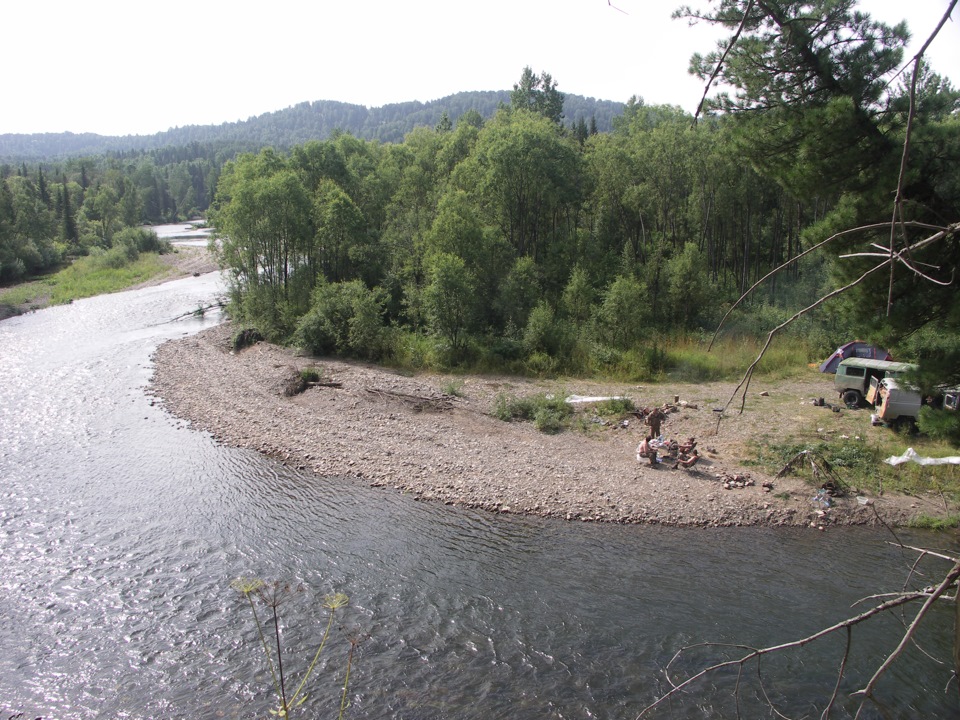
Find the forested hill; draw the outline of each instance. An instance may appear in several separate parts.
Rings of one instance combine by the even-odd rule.
[[[202,126],[197,125],[175,128],[149,136],[106,136],[90,133],[0,134],[0,159],[27,161],[186,146],[194,143],[228,145],[252,150],[267,146],[283,149],[312,140],[322,140],[338,129],[362,139],[386,142],[401,142],[406,134],[417,126],[435,126],[445,112],[453,123],[465,112],[475,109],[484,119],[491,118],[501,104],[510,106],[510,91],[475,91],[459,93],[426,103],[415,101],[387,105],[375,108],[329,100],[301,103],[295,106],[236,122]],[[622,114],[624,104],[567,94],[564,101],[564,123],[571,126],[582,121],[602,132],[611,130],[613,117]]]

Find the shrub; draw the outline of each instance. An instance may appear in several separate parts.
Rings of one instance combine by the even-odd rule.
[[[557,370],[559,363],[557,359],[543,352],[533,352],[527,359],[525,363],[525,367],[528,373],[537,376],[552,376]]]
[[[136,248],[128,244],[120,244],[105,251],[97,249],[91,251],[91,255],[97,267],[115,270],[123,268],[138,259],[139,253]]]
[[[232,339],[232,346],[234,351],[239,351],[247,347],[251,346],[264,339],[261,333],[255,328],[245,328],[235,333]]]
[[[541,408],[536,411],[534,418],[534,425],[538,430],[547,434],[555,434],[560,432],[563,428],[563,424],[564,416],[552,408]]]
[[[147,228],[140,228],[128,227],[115,234],[113,240],[114,246],[121,245],[128,245],[135,248],[139,252],[153,252],[159,254],[165,254],[173,251],[173,245],[167,240],[160,240],[155,231]]]
[[[459,380],[453,380],[455,381],[450,381],[444,385],[443,392],[448,395],[456,397],[463,397],[462,389],[465,381]]]
[[[939,410],[929,406],[923,406],[920,411],[917,425],[920,431],[931,438],[948,442],[955,446],[960,446],[960,413],[952,411]]]
[[[381,359],[389,355],[392,345],[390,333],[383,320],[386,298],[381,288],[369,289],[359,280],[343,283],[322,283],[315,288],[310,311],[300,319],[294,334],[294,341],[312,354],[341,354],[371,360]]]
[[[554,325],[554,312],[550,305],[544,301],[540,301],[529,313],[523,335],[523,347],[529,353],[556,353],[558,348],[557,335]]]
[[[504,394],[498,395],[495,402],[494,415],[499,419],[506,422],[517,420],[533,421],[538,430],[549,433],[555,433],[563,429],[565,421],[574,412],[562,396],[542,394],[521,398]]]
[[[610,398],[597,403],[594,407],[596,414],[602,417],[616,417],[631,413],[636,409],[634,402],[628,398]]]
[[[307,383],[314,382],[320,382],[323,376],[322,372],[319,368],[311,366],[301,369],[299,374],[302,380]]]

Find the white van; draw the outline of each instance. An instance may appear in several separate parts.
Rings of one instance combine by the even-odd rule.
[[[916,365],[908,363],[885,361],[863,358],[847,358],[838,364],[834,381],[835,389],[845,405],[851,408],[855,408],[862,405],[870,387],[871,379],[875,378],[879,380],[888,377],[896,377],[909,370],[916,369]]]
[[[878,411],[872,416],[873,424],[887,423],[896,425],[905,424],[915,425],[923,402],[923,398],[917,389],[910,387],[891,377],[876,381],[875,403]]]

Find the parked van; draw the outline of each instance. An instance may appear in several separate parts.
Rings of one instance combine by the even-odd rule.
[[[863,358],[849,358],[840,362],[836,371],[834,384],[839,396],[847,407],[854,408],[862,405],[870,387],[870,382],[872,378],[882,379],[886,377],[896,377],[916,368],[914,364],[878,360]]]
[[[951,411],[957,411],[960,406],[960,388],[951,388],[944,392],[943,409]]]
[[[885,423],[890,424],[915,424],[924,400],[919,391],[904,384],[892,377],[887,377],[876,382],[876,403],[877,411],[872,417],[873,424]]]

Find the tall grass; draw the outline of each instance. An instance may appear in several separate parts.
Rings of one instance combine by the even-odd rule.
[[[501,373],[537,377],[586,377],[617,382],[659,382],[669,380],[685,382],[702,382],[739,379],[761,351],[766,338],[735,337],[722,338],[708,350],[709,338],[702,333],[653,336],[647,341],[625,350],[588,342],[578,343],[565,354],[550,356],[542,352],[524,353],[521,345],[506,338],[474,338],[466,350],[454,361],[439,341],[433,336],[402,331],[395,334],[389,363],[397,368],[415,371],[432,370],[487,374]],[[793,377],[806,371],[810,362],[820,358],[804,339],[784,336],[774,341],[755,371],[757,376],[775,379]]]
[[[667,372],[670,378],[679,381],[709,381],[739,378],[756,359],[762,349],[766,339],[749,337],[721,338],[708,350],[709,344],[708,340],[689,335],[667,339],[665,346]],[[766,351],[755,371],[758,375],[773,378],[792,377],[806,370],[811,359],[811,350],[803,340],[791,337],[777,338]]]

